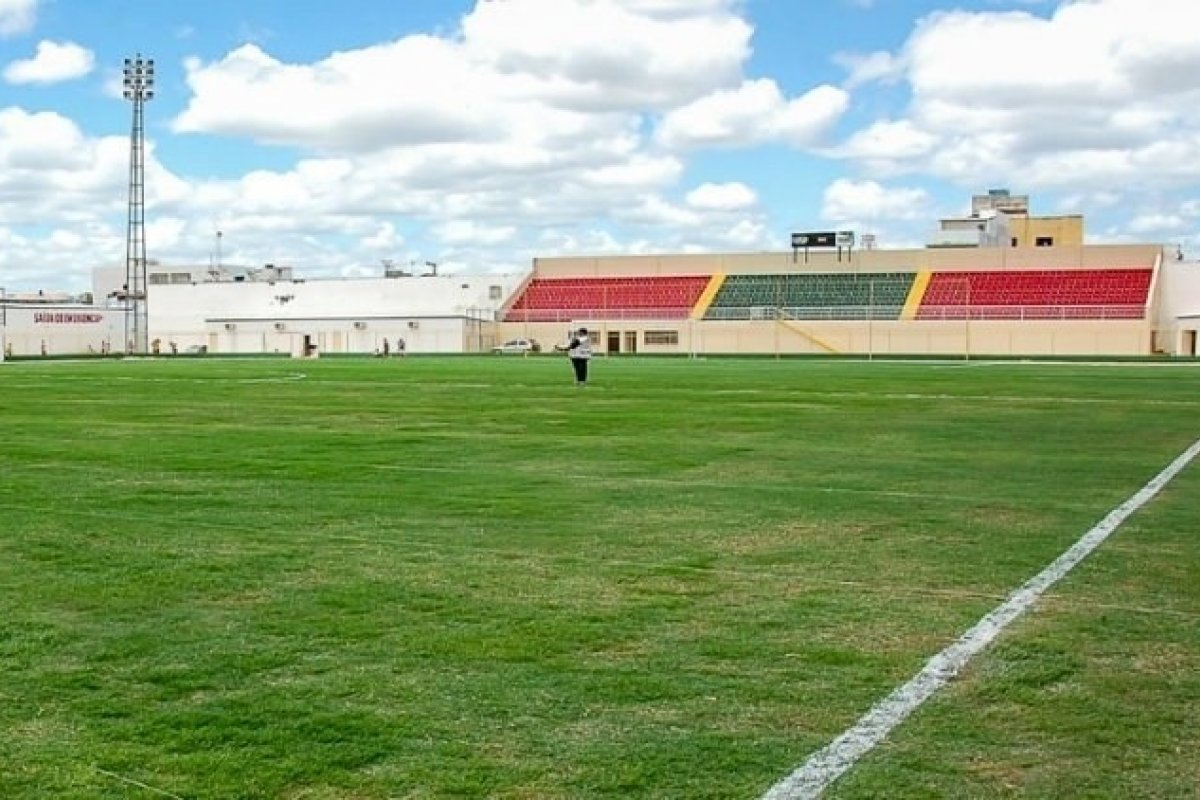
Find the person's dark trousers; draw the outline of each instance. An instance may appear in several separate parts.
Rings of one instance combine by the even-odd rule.
[[[574,371],[577,384],[587,382],[588,364],[588,359],[580,358],[572,358],[571,361]]]

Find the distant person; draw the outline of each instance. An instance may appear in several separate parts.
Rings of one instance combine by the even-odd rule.
[[[574,371],[576,385],[581,387],[586,385],[588,378],[588,365],[592,355],[592,347],[587,329],[581,327],[575,335],[571,338],[567,348],[568,355]]]
[[[173,340],[169,342],[169,347],[172,355],[177,355],[178,351],[178,344]]]
[[[404,357],[406,352],[406,343],[403,337],[397,337],[396,346],[397,355],[400,357]]]
[[[390,352],[390,345],[389,340],[385,337],[382,342],[382,356],[385,357],[389,356]]]

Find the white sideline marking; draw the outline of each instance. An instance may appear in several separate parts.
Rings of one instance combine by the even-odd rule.
[[[824,748],[810,756],[803,765],[768,791],[761,800],[804,800],[817,797],[861,758],[880,743],[908,716],[961,671],[971,658],[989,645],[1004,628],[1024,614],[1043,593],[1068,573],[1101,544],[1134,513],[1152,499],[1200,453],[1200,439],[1185,451],[1136,493],[1112,511],[1048,566],[1010,595],[1006,601],[986,615],[955,642],[930,659],[915,676],[874,706],[849,729]]]
[[[124,783],[138,787],[155,794],[177,800],[184,800],[184,798],[170,792],[150,786],[146,784],[94,766],[96,772]]]

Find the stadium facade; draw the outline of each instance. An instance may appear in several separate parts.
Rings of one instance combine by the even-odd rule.
[[[1194,262],[1170,260],[1161,245],[1123,246],[935,248],[808,253],[802,260],[793,252],[742,254],[537,259],[528,285],[504,311],[504,334],[557,339],[567,327],[584,325],[597,331],[602,350],[612,353],[727,353],[1048,356],[1102,356],[1195,355],[1195,331],[1187,319],[1200,307],[1200,270]]]
[[[962,356],[1196,356],[1200,337],[1200,264],[1160,245],[1082,245],[1082,217],[1033,218],[1027,214],[1027,198],[991,193],[969,217],[944,220],[928,247],[900,250],[838,248],[745,253],[536,258],[530,270],[515,274],[450,275],[393,273],[373,278],[307,279],[275,266],[248,269],[151,265],[148,282],[149,342],[158,353],[201,351],[216,354],[368,354],[404,345],[408,353],[482,353],[508,338],[533,338],[548,348],[582,325],[593,331],[601,354],[810,354]],[[5,355],[25,356],[122,353],[125,309],[119,270],[96,269],[92,305],[41,295],[5,301]]]

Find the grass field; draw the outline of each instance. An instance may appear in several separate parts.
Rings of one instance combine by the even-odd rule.
[[[841,361],[599,360],[593,387],[575,390],[562,359],[186,360],[0,364],[0,798],[757,798],[1062,551],[1200,437],[1200,370],[1192,366],[853,363]],[[1200,771],[1200,465],[1192,466],[1017,623],[965,673],[830,790],[829,797],[1196,797]]]

